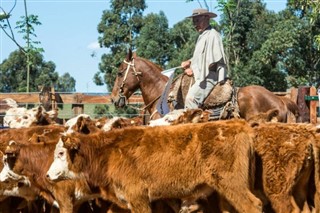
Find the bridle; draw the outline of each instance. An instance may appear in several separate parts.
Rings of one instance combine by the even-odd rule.
[[[125,60],[123,62],[128,65],[127,66],[124,75],[124,77],[121,84],[119,88],[119,102],[122,101],[124,101],[124,103],[128,103],[127,102],[126,96],[123,93],[124,89],[123,89],[130,69],[132,66],[132,71],[134,76],[135,75],[139,83],[140,81],[139,75],[143,75],[142,74],[141,72],[137,72],[134,63],[134,59],[130,62],[129,62]],[[123,71],[118,72],[121,73],[123,73]]]
[[[132,68],[133,75],[137,77],[138,82],[140,82],[139,74],[141,77],[142,73],[143,72],[138,72],[135,67],[134,59],[133,58],[131,62],[129,62],[125,60],[124,59],[123,63],[127,64],[125,71],[120,71],[117,73],[121,73],[125,72],[124,75],[124,77],[121,84],[119,88],[119,102],[123,101],[126,105],[127,101],[127,99],[125,95],[123,94],[125,83],[127,79],[127,78],[130,68]],[[157,97],[146,106],[139,110],[144,110],[150,107],[153,103],[159,99],[161,95]],[[155,113],[154,111],[150,117],[154,116],[154,115],[157,111],[156,109]]]

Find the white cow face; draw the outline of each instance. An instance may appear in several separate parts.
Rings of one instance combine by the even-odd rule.
[[[49,169],[47,173],[47,178],[52,181],[56,181],[64,179],[74,179],[77,177],[76,176],[69,168],[68,155],[68,151],[64,146],[62,139],[60,139],[56,146],[54,153],[54,160]]]
[[[28,177],[21,175],[15,173],[9,165],[8,161],[8,157],[7,155],[3,155],[2,159],[3,163],[3,168],[0,174],[0,182],[9,183],[22,183],[27,186],[30,186],[30,182]]]

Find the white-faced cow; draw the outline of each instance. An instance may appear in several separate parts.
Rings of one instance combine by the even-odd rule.
[[[55,123],[54,121],[56,118],[58,114],[58,112],[53,110],[48,112],[41,106],[40,106],[30,109],[22,108],[24,107],[11,108],[7,110],[3,120],[4,120],[4,126],[6,126],[12,128],[22,128],[29,127],[37,125],[47,125]]]

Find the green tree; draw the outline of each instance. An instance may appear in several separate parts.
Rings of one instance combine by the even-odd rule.
[[[307,69],[303,69],[307,75],[308,83],[315,86],[319,86],[320,78],[320,0],[288,0],[288,9],[293,13],[301,20],[310,23],[305,28],[304,34],[302,39],[305,40],[306,48],[303,56]]]
[[[55,87],[57,91],[64,92],[75,92],[76,90],[75,91],[76,80],[68,73],[64,73],[63,75],[59,77]]]
[[[185,19],[172,26],[174,27],[170,29],[170,34],[172,42],[172,45],[174,48],[171,59],[169,63],[169,67],[175,67],[180,65],[182,61],[184,61],[191,58],[193,53],[197,37],[198,37],[198,32],[195,30],[193,25],[191,19]]]
[[[103,11],[102,17],[100,22],[98,25],[98,31],[100,35],[98,39],[100,46],[108,48],[109,53],[102,55],[101,61],[99,65],[99,73],[94,75],[94,82],[100,86],[104,82],[107,86],[109,91],[113,85],[119,65],[123,60],[129,47],[134,49],[135,47],[136,38],[139,34],[140,30],[143,25],[143,18],[142,13],[146,7],[145,0],[134,0],[130,1],[124,0],[112,0],[111,3],[110,10]]]
[[[55,70],[56,66],[52,61],[45,62],[42,54],[45,50],[38,46],[42,43],[34,39],[38,36],[35,33],[35,26],[41,25],[37,15],[28,15],[26,2],[24,0],[25,16],[21,16],[20,20],[16,22],[15,29],[18,29],[17,33],[21,34],[26,42],[26,48],[19,44],[16,40],[14,31],[10,22],[11,13],[16,5],[16,0],[12,8],[8,13],[1,7],[2,14],[0,17],[0,28],[18,47],[20,49],[11,53],[8,59],[2,62],[0,72],[2,77],[0,80],[0,90],[4,92],[22,92],[37,91],[38,85],[51,86],[57,82],[56,89],[63,91],[75,91],[75,81],[68,73],[60,77]]]
[[[234,81],[237,86],[244,86],[252,84],[256,84],[261,85],[271,90],[278,91],[286,90],[288,87],[309,84],[314,84],[314,82],[319,82],[319,54],[316,50],[316,39],[313,39],[319,34],[319,13],[313,13],[320,5],[314,5],[314,1],[310,1],[290,0],[288,9],[277,13],[267,10],[265,5],[261,1],[253,0],[218,0],[218,9],[222,12],[220,26],[224,41],[226,54],[229,60],[229,75]],[[311,25],[305,20],[312,20]],[[310,7],[312,5],[316,7]]]
[[[144,18],[143,22],[143,26],[140,31],[139,37],[137,37],[136,45],[137,49],[137,54],[142,57],[146,58],[152,61],[161,66],[165,67],[169,60],[174,48],[171,42],[169,31],[168,21],[164,13],[161,10],[158,15],[153,13],[149,14]]]
[[[126,106],[123,108],[116,108],[114,112],[113,113],[114,116],[127,117],[131,118],[134,117],[138,116],[139,114],[139,112],[137,108],[135,108],[139,106],[135,105],[129,105],[131,106]]]
[[[258,1],[252,1],[246,0],[242,1],[232,0],[220,0],[218,3],[219,10],[222,12],[221,19],[222,34],[224,38],[225,49],[228,60],[229,76],[231,76],[238,86],[244,86],[250,84],[261,84],[262,82],[260,76],[256,75],[247,75],[251,72],[246,67],[248,62],[252,58],[255,51],[259,50],[266,39],[269,31],[272,27],[275,19],[274,14],[267,11],[264,4]]]
[[[25,92],[27,86],[26,75],[27,59],[22,51],[16,50],[9,55],[8,59],[5,59],[0,65],[0,76],[1,74],[0,83],[0,92]],[[59,77],[58,73],[55,71],[55,67],[54,63],[50,61],[48,62],[44,61],[42,54],[38,53],[34,53],[30,59],[31,63],[30,70],[30,79],[32,79],[30,82],[30,91],[34,92],[38,91],[38,85],[43,85],[44,81],[49,85],[54,85],[57,81]]]
[[[94,109],[95,118],[97,118],[101,117],[106,116],[107,113],[108,115],[109,107],[108,105],[96,105]]]

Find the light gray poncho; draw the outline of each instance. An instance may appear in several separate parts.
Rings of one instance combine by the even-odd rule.
[[[204,80],[207,75],[208,77],[209,71],[209,65],[215,62],[217,62],[223,59],[223,63],[226,63],[223,46],[221,37],[219,33],[215,29],[211,28],[212,29],[206,30],[200,34],[198,38],[193,56],[191,60],[191,67],[193,71],[194,77],[196,81],[200,81]],[[224,80],[226,73],[226,69],[220,69],[218,81]]]

